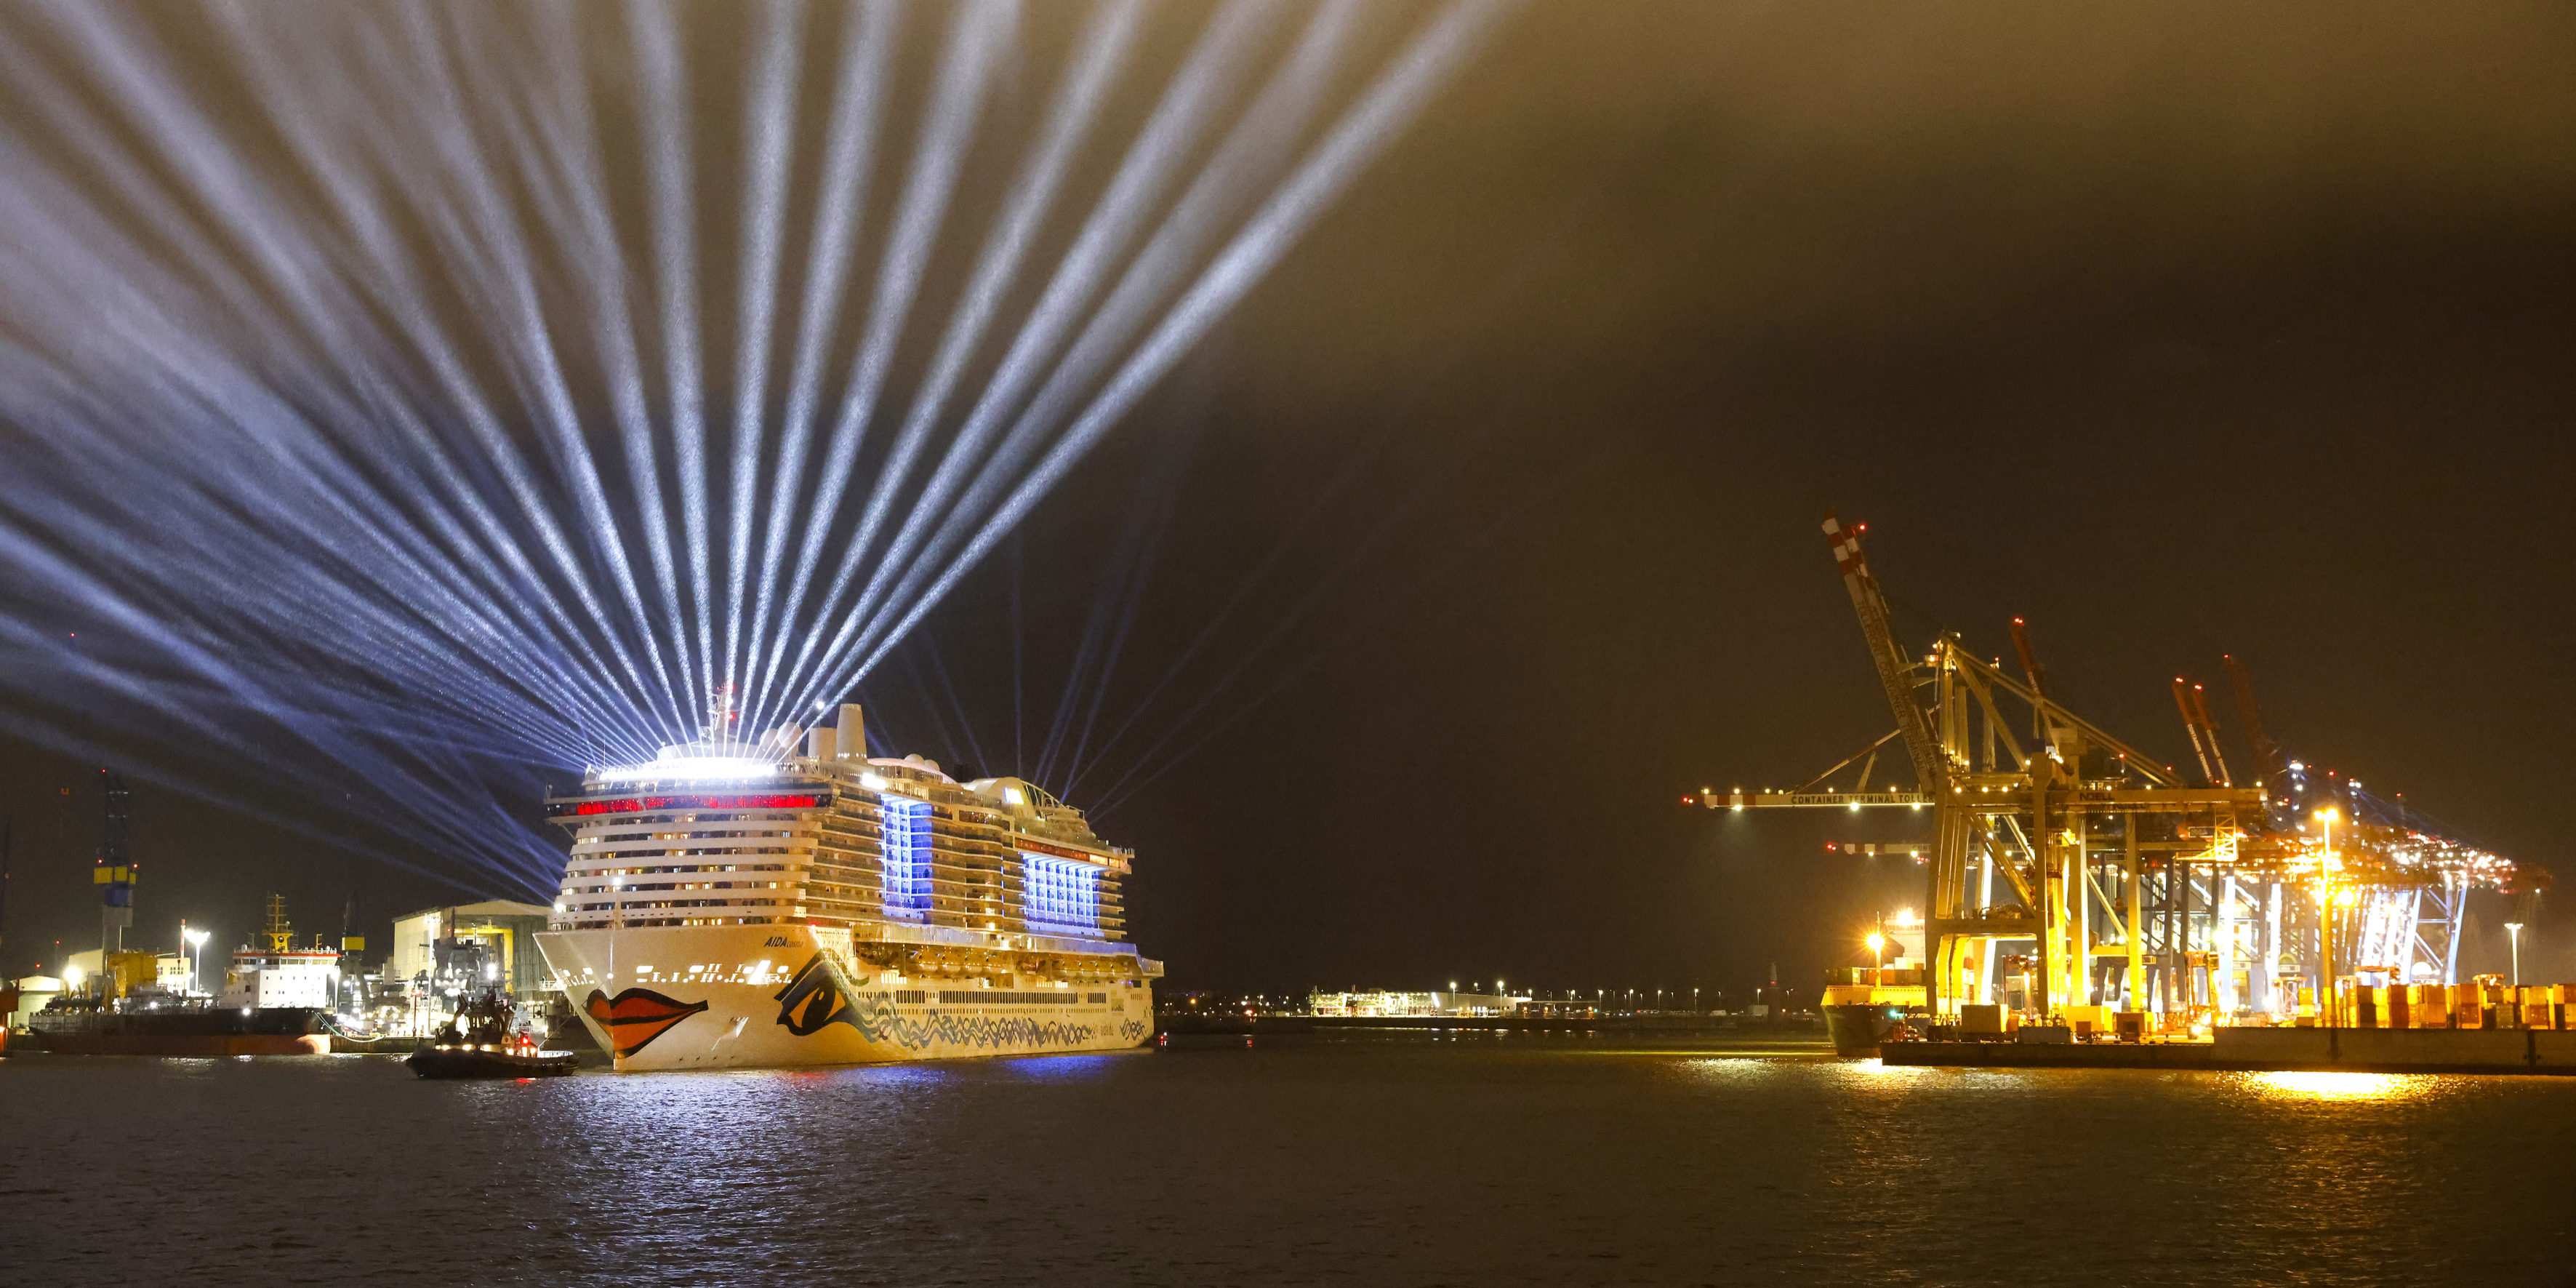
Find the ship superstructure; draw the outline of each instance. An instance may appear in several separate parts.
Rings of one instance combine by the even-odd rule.
[[[1126,942],[1121,887],[1133,854],[1102,842],[1081,813],[1016,777],[958,781],[928,759],[867,757],[863,712],[844,705],[834,725],[747,741],[728,736],[730,713],[720,701],[702,741],[668,747],[652,763],[592,769],[577,792],[549,798],[549,815],[572,831],[571,857],[541,948],[553,977],[621,1069],[759,1067],[1126,1048],[1153,1032],[1151,985],[1162,969]]]
[[[324,1013],[335,1005],[343,955],[318,943],[306,950],[295,949],[282,895],[269,896],[264,948],[242,947],[234,952],[219,1003],[223,1008],[304,1008]]]

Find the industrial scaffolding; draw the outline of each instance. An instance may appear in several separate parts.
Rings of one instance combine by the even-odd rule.
[[[2153,1012],[2164,1032],[2346,1013],[2359,986],[2455,983],[2467,892],[2508,887],[2515,866],[2346,779],[2318,785],[2264,733],[2245,669],[2227,660],[2257,775],[2241,783],[2229,770],[2204,690],[2177,678],[2173,692],[2194,752],[2191,766],[2169,768],[2055,701],[2019,618],[2011,624],[2020,676],[1945,635],[1919,656],[1900,646],[1856,527],[1824,524],[1897,727],[1864,750],[1793,791],[1703,791],[1708,807],[1898,809],[1930,816],[1931,836],[1910,847],[1927,860],[1924,985],[1930,1015],[1954,1018],[1964,1004],[1995,1004],[2027,1016],[2107,1023],[2110,1011]],[[1917,779],[1913,791],[1870,786],[1879,751],[1900,740]]]

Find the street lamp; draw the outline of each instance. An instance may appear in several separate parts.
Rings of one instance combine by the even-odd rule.
[[[2519,933],[2523,927],[2523,922],[2504,923],[2511,941],[2512,983],[2516,989],[2520,989],[2519,970]],[[2517,993],[2516,1006],[2520,1006],[2520,997]]]
[[[186,928],[183,922],[182,936],[191,953],[190,977],[190,991],[195,992],[201,990],[201,949],[210,937],[210,932],[200,929]]]
[[[1864,939],[1873,954],[1873,986],[1883,984],[1882,952],[1888,939],[1878,931],[1874,930]]]

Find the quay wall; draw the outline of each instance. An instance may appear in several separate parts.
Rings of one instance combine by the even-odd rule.
[[[2219,1028],[2213,1042],[2133,1043],[1891,1042],[1881,1046],[1881,1060],[1888,1065],[2005,1068],[2131,1068],[2226,1071],[2314,1071],[2576,1074],[2576,1030],[2481,1029]]]

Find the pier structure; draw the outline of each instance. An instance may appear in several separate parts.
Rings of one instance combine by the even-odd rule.
[[[2321,785],[2264,733],[2246,671],[2227,659],[2254,764],[2241,778],[2228,764],[2204,689],[2177,678],[2173,693],[2193,749],[2193,763],[2171,767],[2070,709],[2056,697],[2019,618],[2010,625],[2019,674],[1945,633],[1920,654],[1901,643],[1862,547],[1863,528],[1828,518],[1824,527],[1896,727],[1825,773],[1790,791],[1703,790],[1698,800],[1712,809],[1904,810],[1929,824],[1922,840],[1877,848],[1913,852],[1926,869],[1922,1006],[1932,1022],[1980,1030],[2014,1017],[2098,1033],[2194,1033],[2230,1023],[2347,1025],[2401,988],[2456,985],[2462,920],[2469,891],[2510,887],[2515,866],[2339,776]],[[1912,790],[1873,783],[1873,771],[1893,743],[1914,777]]]

